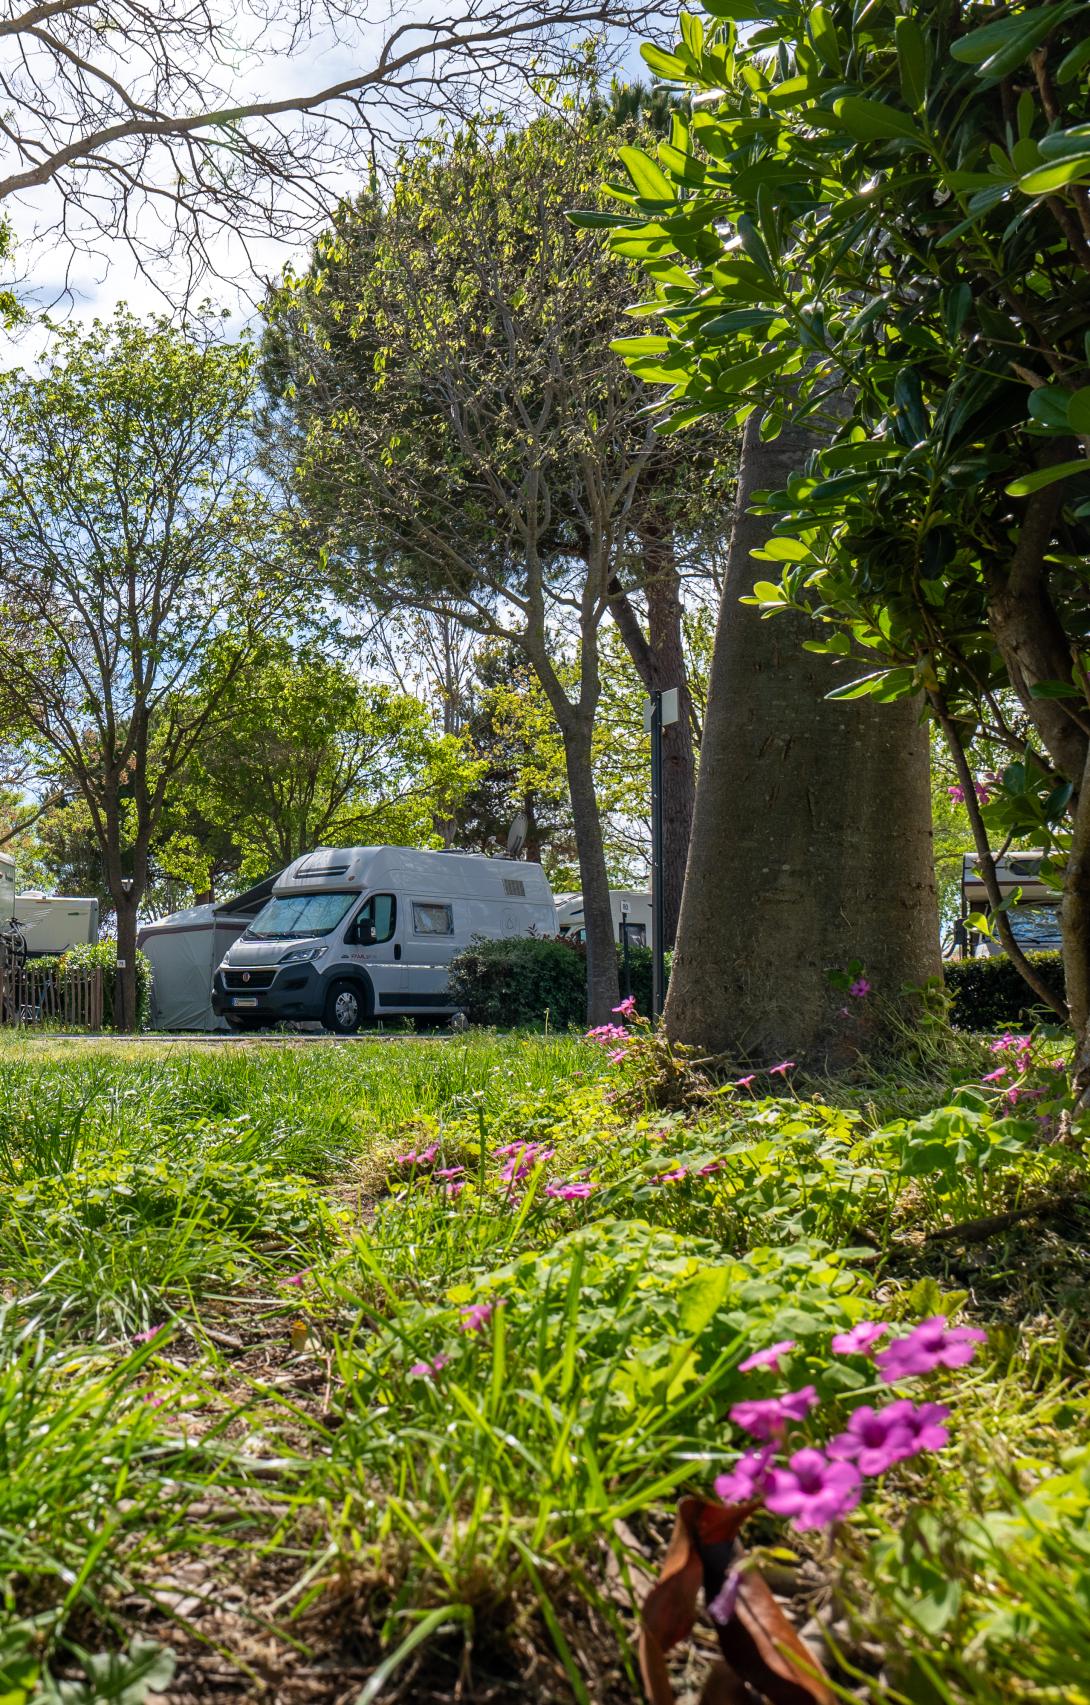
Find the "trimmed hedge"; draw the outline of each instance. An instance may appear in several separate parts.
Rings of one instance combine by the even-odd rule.
[[[547,1020],[552,1028],[584,1027],[586,1020],[586,947],[565,937],[525,937],[479,940],[452,961],[449,977],[451,998],[473,1024],[506,1028],[538,1026]],[[640,1011],[646,1013],[651,1006],[651,948],[630,947],[631,988]],[[621,994],[625,993],[622,957],[618,947]]]
[[[981,1031],[1005,1027],[1027,1028],[1041,1019],[1055,1021],[1055,1014],[1040,1001],[1024,981],[1006,955],[949,962],[944,967],[945,988],[951,999],[950,1022],[959,1029]],[[1057,995],[1063,996],[1065,988],[1061,954],[1057,952],[1035,952],[1026,957]]]

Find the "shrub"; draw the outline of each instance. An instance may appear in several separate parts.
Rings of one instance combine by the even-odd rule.
[[[583,1027],[586,1017],[586,945],[564,936],[477,940],[451,964],[450,983],[451,996],[473,1024],[509,1027],[537,1026],[548,1020],[551,1028]],[[629,947],[629,980],[640,1014],[651,1012],[652,954],[650,947]],[[626,992],[622,950],[617,948],[621,996]]]
[[[509,1027],[541,1024],[548,1013],[550,1026],[560,1029],[586,1022],[586,950],[562,937],[526,937],[478,940],[452,962],[449,983],[452,998],[473,1024]]]
[[[30,969],[52,969],[59,983],[69,974],[76,975],[95,966],[101,967],[103,984],[103,1028],[112,1028],[114,1023],[114,1001],[117,970],[117,949],[115,941],[108,940],[92,944],[86,943],[75,945],[58,957],[46,956],[27,961]],[[137,1028],[143,1030],[150,1027],[150,1005],[153,972],[150,960],[141,950],[136,950]]]
[[[1006,955],[950,962],[944,968],[946,989],[951,998],[950,1021],[956,1028],[981,1031],[1006,1026],[1027,1027],[1043,1017],[1056,1017],[1035,995]],[[1064,994],[1064,979],[1061,954],[1057,952],[1039,952],[1027,955],[1030,962],[1059,996]]]

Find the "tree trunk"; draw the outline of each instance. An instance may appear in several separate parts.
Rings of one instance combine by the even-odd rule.
[[[115,1027],[118,1031],[131,1032],[138,1029],[136,962],[137,912],[139,902],[134,886],[128,893],[119,888],[112,896],[116,912],[118,969],[115,991],[114,1018]]]
[[[599,1025],[610,1021],[613,1009],[620,1003],[618,965],[601,822],[593,777],[590,729],[570,725],[562,728],[567,773],[579,865],[586,935],[587,961],[588,1024]]]
[[[639,527],[643,548],[653,688],[660,690],[679,689],[678,720],[663,729],[662,750],[664,947],[673,948],[677,934],[694,811],[696,777],[692,722],[683,637],[681,587],[672,532],[647,514]]]
[[[665,947],[672,948],[676,937],[695,800],[695,753],[682,624],[681,580],[677,568],[672,532],[662,518],[649,508],[636,524],[643,558],[643,586],[648,606],[648,634],[645,638],[638,616],[617,578],[610,585],[610,607],[620,635],[647,692],[677,688],[679,692],[679,720],[663,729],[663,870]]]
[[[764,1065],[788,1057],[814,1067],[844,1063],[877,1035],[905,987],[918,986],[940,969],[938,919],[932,862],[928,738],[912,702],[834,701],[824,697],[837,680],[827,661],[801,649],[814,627],[808,618],[786,614],[767,620],[738,601],[767,570],[750,556],[771,530],[768,521],[747,511],[754,490],[781,487],[821,441],[800,427],[762,445],[757,414],[745,431],[736,514],[713,659],[687,877],[666,1013],[667,1032],[676,1040]],[[827,973],[845,968],[858,960],[874,994],[853,998],[831,984]]]

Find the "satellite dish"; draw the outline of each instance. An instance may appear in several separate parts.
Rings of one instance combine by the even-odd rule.
[[[512,822],[508,834],[505,851],[505,856],[510,859],[517,859],[525,844],[529,826],[529,821],[526,811],[519,810]]]

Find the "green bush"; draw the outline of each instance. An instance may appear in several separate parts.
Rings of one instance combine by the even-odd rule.
[[[1027,1027],[1043,1017],[1051,1018],[1055,1016],[1035,995],[1006,955],[950,962],[944,968],[946,989],[951,998],[950,1021],[956,1028],[979,1031],[1006,1026]],[[1060,952],[1036,952],[1026,956],[1057,995],[1063,996],[1065,985]]]
[[[541,1025],[547,1016],[552,1029],[586,1024],[586,946],[565,936],[477,940],[452,962],[449,987],[453,998],[472,1023],[509,1028]],[[632,946],[629,951],[629,980],[639,1013],[648,1014],[651,1006],[652,949]],[[617,948],[621,996],[626,992],[622,950]]]
[[[28,969],[51,969],[60,985],[67,975],[76,975],[94,966],[101,967],[103,982],[103,1026],[108,1029],[114,1026],[114,1004],[117,969],[117,949],[115,941],[107,940],[92,944],[86,943],[75,945],[58,957],[48,956],[28,960]],[[137,1007],[137,1029],[150,1029],[152,973],[150,959],[138,949],[136,955]]]

